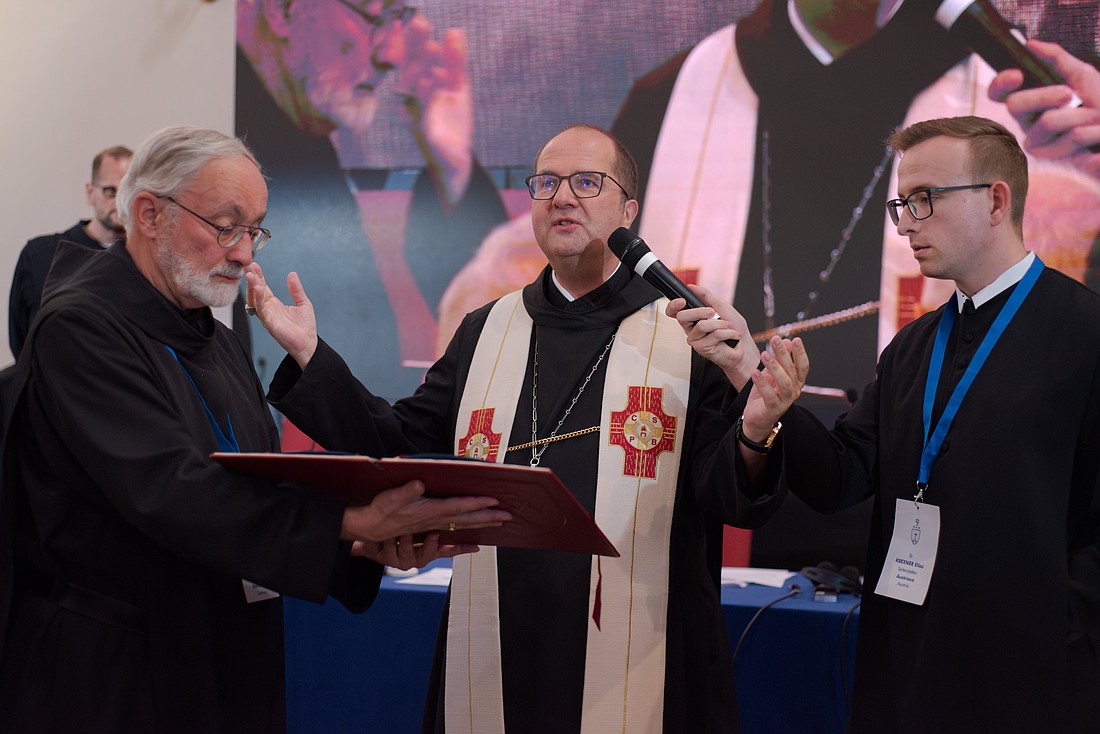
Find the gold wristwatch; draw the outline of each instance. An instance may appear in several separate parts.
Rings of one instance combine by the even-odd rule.
[[[743,417],[738,419],[735,428],[735,438],[743,445],[754,452],[766,455],[769,453],[779,433],[782,426],[781,422],[777,422],[773,427],[762,443],[758,443],[746,437],[743,432]]]

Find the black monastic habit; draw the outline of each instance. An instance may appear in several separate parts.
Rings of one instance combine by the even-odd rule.
[[[55,253],[60,242],[68,241],[97,251],[105,246],[87,234],[86,226],[91,220],[82,220],[65,231],[36,237],[28,241],[21,251],[14,270],[9,298],[8,326],[9,330],[9,341],[13,356],[18,358],[28,334],[30,326],[39,309],[46,280]]]
[[[922,404],[940,309],[905,327],[885,350],[878,366],[878,380],[868,387],[852,412],[830,433],[805,411],[794,407],[783,419],[783,451],[771,460],[782,465],[789,490],[825,512],[873,495],[875,510],[860,623],[851,732],[1073,732],[1100,732],[1100,331],[1100,296],[1050,268],[1044,271],[989,356],[963,400],[933,468],[923,500],[940,508],[941,526],[936,562],[925,604],[919,606],[874,594],[894,526],[895,500],[913,500],[923,442]],[[947,349],[934,413],[938,414],[1009,295],[1008,290],[956,321]]]
[[[782,500],[780,493],[751,500],[730,490],[737,448],[723,400],[732,397],[728,381],[718,368],[693,354],[690,403],[671,535],[664,721],[665,732],[736,732],[738,725],[730,653],[718,597],[720,522],[754,525],[764,521]],[[576,732],[580,727],[591,558],[579,554],[500,548],[498,554],[504,708],[506,730],[526,734]],[[467,315],[444,355],[427,373],[425,382],[414,395],[391,406],[359,385],[331,350],[322,345],[303,374],[287,359],[276,376],[269,397],[297,426],[330,449],[378,455],[415,452],[453,453],[457,410],[474,350],[492,304]],[[534,321],[533,340],[538,339],[538,436],[550,434],[622,319],[658,296],[652,287],[623,267],[602,287],[570,303],[551,281],[549,268],[523,292],[523,304]],[[599,490],[595,480],[599,433],[547,445],[540,464],[553,470],[591,513]],[[599,424],[604,372],[602,364],[558,432],[563,433]],[[438,643],[424,727],[425,732],[442,732],[446,613]],[[532,359],[529,353],[526,384],[521,394],[509,446],[531,441]],[[506,463],[529,463],[530,450],[508,452]]]
[[[219,447],[202,399],[225,435],[232,432],[243,451],[277,451],[277,434],[258,381],[238,339],[205,308],[184,312],[164,298],[138,271],[122,243],[98,252],[62,243],[46,287],[44,304],[16,369],[14,413],[4,451],[4,483],[0,501],[0,659],[0,730],[48,732],[277,732],[285,730],[282,611],[280,599],[247,604],[241,579],[317,602],[333,591],[359,610],[374,600],[382,568],[364,559],[348,560],[348,546],[339,542],[342,506],[223,469],[207,457]]]

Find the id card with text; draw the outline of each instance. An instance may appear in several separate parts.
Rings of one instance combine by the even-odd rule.
[[[928,590],[936,558],[940,525],[939,507],[925,503],[916,504],[913,500],[897,499],[893,533],[886,559],[875,589],[876,594],[919,605],[924,603]]]

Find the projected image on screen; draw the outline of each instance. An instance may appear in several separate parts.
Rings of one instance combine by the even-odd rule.
[[[238,0],[238,130],[256,151],[270,178],[269,218],[275,238],[259,259],[271,284],[298,270],[317,310],[321,333],[377,393],[392,399],[412,392],[465,313],[533,280],[546,263],[532,235],[524,183],[539,145],[565,125],[582,121],[611,129],[635,155],[641,168],[639,233],[661,259],[683,277],[733,299],[759,340],[776,331],[803,336],[814,359],[809,395],[827,420],[844,409],[873,376],[878,352],[900,328],[946,301],[952,284],[922,278],[908,246],[886,215],[885,201],[897,195],[896,161],[882,142],[894,128],[922,119],[967,114],[991,117],[1012,129],[1032,153],[1025,239],[1048,265],[1094,284],[1100,226],[1100,157],[1063,135],[1036,146],[1038,132],[989,95],[995,72],[960,33],[936,21],[939,0],[706,1],[674,4],[511,0]],[[1084,65],[1100,60],[1096,1],[979,0],[1026,36],[1058,43]],[[839,517],[833,537],[820,521],[805,536],[837,549],[828,560],[861,566],[864,531],[850,532]],[[1100,145],[1100,88],[1078,89],[1084,115],[1093,115],[1093,142]],[[261,332],[253,345],[261,373],[283,357],[277,345]],[[824,557],[813,557],[778,565],[813,565]]]
[[[463,296],[449,299],[479,306],[497,294],[493,285],[521,283],[545,264],[522,221],[531,206],[523,184],[538,146],[565,125],[581,120],[608,127],[634,78],[733,19],[737,4],[712,0],[676,7],[610,3],[418,2],[327,0],[241,0],[238,4],[238,43],[246,62],[239,65],[238,129],[249,138],[271,175],[271,216],[294,235],[292,248],[264,258],[276,272],[301,269],[329,338],[336,339],[356,370],[386,368],[398,393],[409,392],[449,338],[461,305],[440,309],[444,292],[498,224],[519,232],[517,245],[505,237],[509,255],[490,282],[456,287]],[[358,221],[362,232],[349,232],[351,221]]]

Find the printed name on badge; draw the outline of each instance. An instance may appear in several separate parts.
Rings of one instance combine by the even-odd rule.
[[[940,525],[939,507],[906,499],[897,499],[893,533],[885,562],[875,589],[875,594],[922,606],[926,598],[936,558]]]

